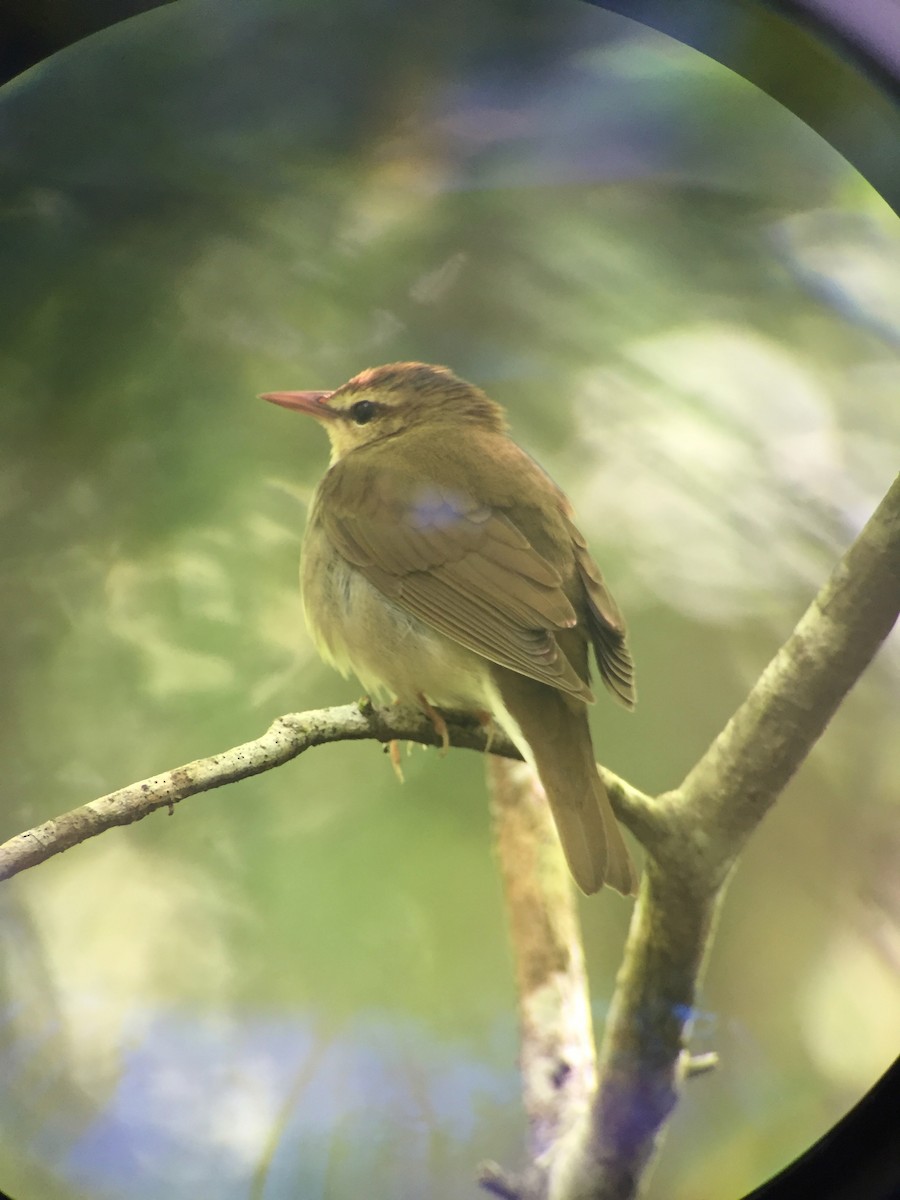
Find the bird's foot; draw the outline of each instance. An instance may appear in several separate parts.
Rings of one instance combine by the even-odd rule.
[[[442,715],[428,702],[423,693],[418,693],[416,697],[417,701],[431,722],[436,734],[441,738],[442,744],[439,752],[442,757],[447,754],[450,744],[448,726]]]

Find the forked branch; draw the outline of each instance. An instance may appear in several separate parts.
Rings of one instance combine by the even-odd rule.
[[[727,878],[744,844],[777,798],[894,625],[900,606],[900,477],[737,711],[679,788],[658,798],[651,819],[641,825],[648,856],[596,1068],[598,1084],[587,1105],[581,1101],[585,1086],[558,1088],[550,1121],[561,1133],[549,1151],[532,1137],[530,1168],[514,1179],[493,1164],[484,1169],[481,1181],[486,1190],[511,1200],[633,1200],[645,1180],[686,1077],[698,1073],[687,1050],[696,1000]],[[529,977],[527,958],[535,939],[521,937],[517,893],[507,885],[506,895],[520,979]],[[528,904],[549,910],[563,902],[553,881],[538,902],[532,894]],[[530,1029],[523,1021],[523,1063],[531,1062],[540,1047],[529,1047]],[[592,1037],[589,1025],[572,1042],[582,1044]],[[545,1028],[539,1036],[544,1045],[550,1036]],[[594,1078],[593,1062],[584,1079]]]

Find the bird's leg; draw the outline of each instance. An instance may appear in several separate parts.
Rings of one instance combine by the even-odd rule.
[[[405,778],[402,770],[401,759],[400,742],[396,739],[392,739],[388,745],[388,750],[391,764],[395,774],[401,783],[405,783]]]
[[[488,710],[478,709],[474,714],[479,724],[486,731],[486,741],[484,749],[484,753],[490,753],[496,729],[496,724],[492,713]]]
[[[420,692],[416,697],[418,703],[430,720],[437,735],[441,738],[442,744],[439,752],[442,757],[448,752],[450,743],[447,724],[442,715],[429,703],[424,694]]]
[[[404,783],[405,779],[402,768],[400,742],[396,739],[391,739],[388,744],[387,748],[391,764],[394,772],[399,782]],[[393,702],[395,706],[400,704],[401,700],[396,696]]]

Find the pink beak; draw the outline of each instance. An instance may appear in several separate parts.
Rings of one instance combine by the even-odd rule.
[[[281,391],[261,394],[260,398],[287,408],[306,413],[320,419],[332,419],[338,415],[335,411],[329,408],[326,401],[334,392],[326,391]]]

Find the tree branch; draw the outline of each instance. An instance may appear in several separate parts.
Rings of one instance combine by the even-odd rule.
[[[515,964],[519,1006],[524,1104],[530,1127],[530,1150],[533,1160],[545,1156],[585,1110],[596,1087],[596,1056],[581,936],[572,881],[563,856],[544,791],[530,767],[491,756],[487,762],[495,844],[506,903]]]
[[[719,736],[682,783],[676,803],[685,827],[693,830],[702,819],[708,864],[726,872],[753,830],[792,777],[894,625],[900,605],[900,475],[860,534],[844,555],[787,640]]]
[[[349,740],[412,741],[437,747],[443,743],[429,720],[417,709],[394,705],[377,708],[365,700],[357,704],[281,716],[257,739],[129,785],[47,821],[0,844],[0,880],[11,877],[109,829],[137,822],[162,807],[173,811],[175,804],[193,795],[229,784],[280,766],[314,746]],[[652,827],[652,800],[604,768],[599,768],[614,807],[625,824],[634,824],[636,832]],[[455,747],[485,752],[488,740],[486,729],[468,714],[447,714],[450,743]],[[500,730],[493,730],[489,746],[493,755],[519,759],[519,752]]]
[[[758,825],[891,629],[900,609],[900,476],[730,722],[676,792],[661,798],[653,839],[598,1060],[599,1088],[578,1130],[558,1144],[544,1191],[523,1193],[523,1197],[550,1195],[554,1200],[633,1200],[661,1143],[666,1121],[676,1104],[691,1061],[686,1052],[698,991],[728,873],[749,834]]]

